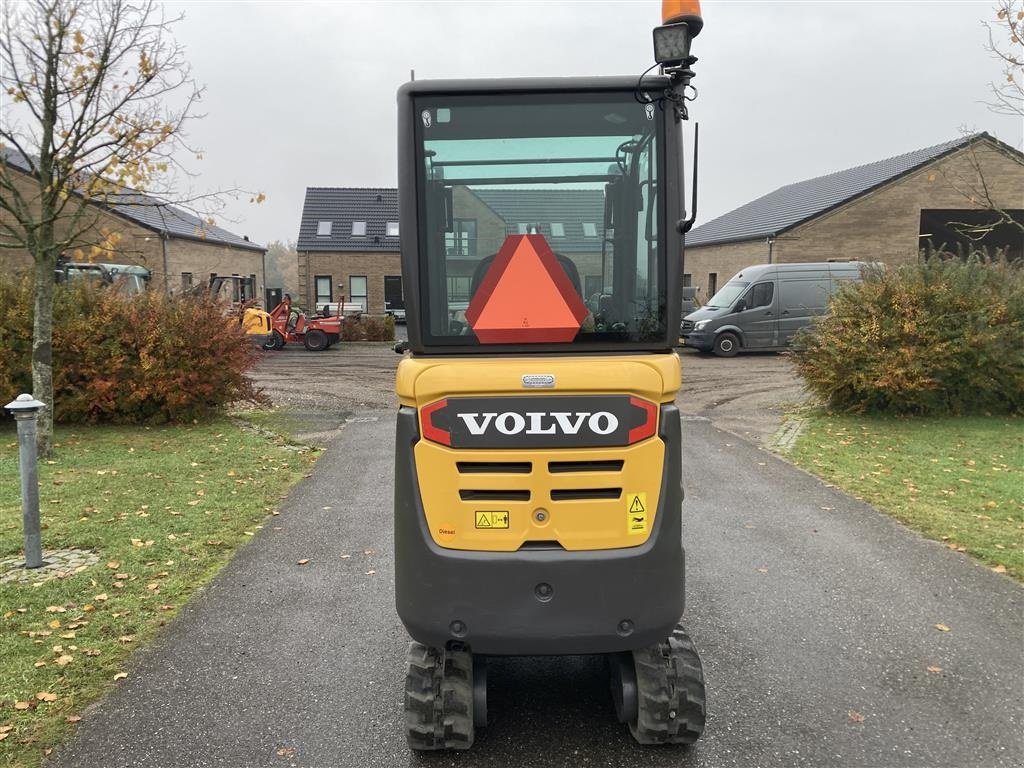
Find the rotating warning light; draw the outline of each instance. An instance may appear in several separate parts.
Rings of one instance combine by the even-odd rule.
[[[541,234],[508,236],[486,273],[466,312],[466,318],[472,330],[482,343],[549,343],[568,342],[574,339],[587,315],[587,310],[570,279]]]
[[[666,25],[682,22],[690,24],[691,28],[691,35],[695,37],[703,25],[699,0],[662,0],[662,23]]]

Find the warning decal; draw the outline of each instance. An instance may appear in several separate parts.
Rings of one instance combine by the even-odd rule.
[[[477,511],[475,514],[475,527],[478,529],[509,529],[509,513],[506,511]]]
[[[638,535],[647,533],[648,529],[647,502],[646,493],[637,493],[627,494],[627,531],[629,535]]]

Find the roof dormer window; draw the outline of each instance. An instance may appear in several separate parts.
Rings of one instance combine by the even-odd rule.
[[[317,237],[329,237],[332,233],[332,221],[328,220],[318,220]]]
[[[363,237],[366,235],[366,221],[352,221],[352,227],[351,232],[352,236],[356,236]]]
[[[565,237],[565,232],[563,223],[554,222],[550,224],[551,228],[551,232],[553,237]]]
[[[387,222],[386,229],[386,235],[389,237],[399,237],[399,222]]]
[[[596,224],[592,222],[584,222],[582,226],[583,226],[583,230],[584,236],[589,237],[597,237]]]

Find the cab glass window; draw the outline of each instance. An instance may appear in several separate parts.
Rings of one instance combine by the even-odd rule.
[[[649,342],[666,336],[666,271],[659,196],[664,129],[659,105],[642,103],[631,92],[590,94],[476,95],[422,96],[416,99],[417,129],[420,286],[423,337],[426,344],[480,345],[465,312],[507,238],[519,234],[542,235],[587,311],[573,342]]]

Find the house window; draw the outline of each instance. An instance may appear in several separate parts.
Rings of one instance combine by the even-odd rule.
[[[359,236],[361,237],[366,235],[366,221],[353,221],[351,231],[352,236]]]
[[[193,273],[189,272],[181,272],[181,288],[183,291],[187,290],[191,288],[193,284]]]
[[[448,277],[447,282],[448,298],[449,302],[466,302],[470,300],[471,277]]]
[[[316,292],[315,305],[318,307],[333,301],[332,294],[332,277],[329,275],[317,275],[315,278],[315,286]]]
[[[592,222],[583,222],[583,232],[585,237],[597,237],[596,224]]]
[[[476,254],[477,230],[477,223],[475,219],[456,219],[453,223],[453,231],[445,233],[446,243],[446,255],[450,258],[475,258]]]
[[[350,301],[359,305],[364,312],[367,311],[367,276],[350,276],[349,280],[350,292]]]
[[[326,237],[332,235],[332,222],[328,220],[318,220],[317,237]]]
[[[528,230],[529,228],[527,223],[521,222],[517,224],[517,234],[528,234]]]
[[[708,296],[713,297],[717,291],[717,273],[713,272],[708,274]]]
[[[682,277],[682,287],[692,287],[692,274],[688,273],[684,273]]]
[[[564,225],[562,223],[554,222],[551,223],[551,227],[552,237],[564,237],[565,235]]]
[[[386,236],[391,237],[399,237],[399,222],[387,222],[386,227]]]

